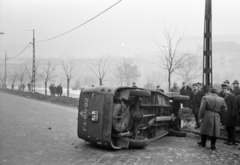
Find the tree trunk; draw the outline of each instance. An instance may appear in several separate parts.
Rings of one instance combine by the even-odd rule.
[[[168,76],[168,81],[169,91],[170,93],[171,85],[171,73],[169,71]]]
[[[67,97],[69,97],[69,89],[70,79],[68,77],[67,82]]]
[[[47,79],[45,82],[45,95],[47,95]]]
[[[100,86],[103,85],[102,82],[102,78],[99,78],[99,84]]]

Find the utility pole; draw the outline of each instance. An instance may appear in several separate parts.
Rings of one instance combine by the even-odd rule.
[[[33,46],[33,56],[32,71],[32,81],[31,82],[32,92],[35,93],[35,32],[33,29],[33,44],[32,42]]]
[[[203,87],[208,87],[213,85],[212,80],[212,0],[206,0],[205,3],[205,7],[204,32],[204,36],[203,53]]]
[[[5,49],[5,67],[4,80],[4,88],[8,87],[7,86],[7,52]]]

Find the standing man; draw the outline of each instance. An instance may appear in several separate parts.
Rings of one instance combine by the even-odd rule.
[[[133,81],[132,86],[133,88],[137,88],[135,81],[134,83]]]
[[[28,87],[28,91],[31,92],[31,85],[30,81],[27,85]]]
[[[49,87],[50,93],[52,96],[52,83]]]
[[[63,95],[62,94],[62,89],[61,84],[59,84],[56,89],[56,94],[59,96]]]
[[[227,112],[227,107],[223,98],[219,97],[217,94],[217,90],[213,88],[211,88],[210,90],[210,94],[208,91],[207,94],[202,99],[201,105],[198,116],[200,120],[202,120],[201,128],[200,129],[201,137],[201,141],[197,143],[203,147],[205,147],[206,146],[207,136],[210,136],[211,140],[211,149],[214,150],[216,149],[215,142],[216,144],[217,137],[221,136],[220,135],[220,114],[222,111]]]
[[[237,97],[237,102],[238,116],[238,121],[239,119],[238,126],[239,126],[237,131],[240,131],[240,95],[238,96]]]
[[[22,86],[22,90],[23,92],[25,88],[25,84],[23,82]]]
[[[200,88],[198,88],[196,83],[194,83],[193,86],[193,90],[190,97],[191,105],[195,119],[196,125],[195,129],[199,128],[200,127],[199,118],[198,120],[198,115],[201,103],[202,98],[204,95],[204,93],[203,92],[198,89]]]
[[[236,79],[232,84],[233,84],[233,89],[232,93],[237,97],[239,94],[240,96],[240,92],[239,83]]]
[[[161,92],[164,93],[165,91],[159,87],[161,86],[159,85],[157,85],[156,90]]]
[[[189,97],[190,99],[191,96],[192,88],[185,84],[187,83],[183,82],[182,83],[183,86],[180,91],[180,95],[190,96]],[[190,100],[187,100],[182,102],[184,108],[185,107],[191,108]]]
[[[53,83],[52,90],[52,95],[54,95],[55,97],[56,91],[56,87]]]
[[[198,88],[201,92],[202,90],[202,83],[198,82],[197,85]]]
[[[226,130],[228,134],[228,139],[225,143],[225,144],[230,145],[235,145],[235,126],[238,126],[238,116],[237,103],[235,95],[230,92],[230,90],[229,86],[222,86],[224,93],[225,94],[224,99],[226,103],[228,110],[227,112],[223,112],[221,116],[222,116],[222,123],[226,128]]]
[[[174,82],[173,86],[174,87],[170,89],[170,92],[180,92],[180,90],[176,82]]]

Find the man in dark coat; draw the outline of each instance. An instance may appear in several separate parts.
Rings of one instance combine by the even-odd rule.
[[[52,83],[49,87],[50,93],[52,96]]]
[[[202,90],[202,83],[198,82],[197,85],[198,88],[201,92]]]
[[[195,82],[193,85],[193,92],[192,90],[190,98],[191,104],[191,105],[195,119],[196,123],[196,125],[195,129],[199,128],[200,126],[198,116],[199,111],[201,103],[201,100],[204,95],[204,93],[198,89],[197,85]]]
[[[240,96],[240,93],[239,82],[236,80],[232,83],[234,88],[233,89],[232,93],[237,97],[239,94]]]
[[[56,94],[59,96],[63,95],[62,94],[62,88],[61,84],[59,84],[56,89]]]
[[[28,91],[31,92],[31,86],[30,81],[27,85],[28,87]]]
[[[161,86],[159,85],[157,85],[156,90],[161,92],[164,93],[165,91],[159,87]]]
[[[180,92],[180,90],[176,82],[174,82],[173,86],[170,90],[170,92]]]
[[[132,86],[133,88],[137,88],[135,81],[134,83],[133,81]]]
[[[56,91],[56,87],[53,83],[52,90],[52,95],[54,95],[55,97]]]
[[[198,144],[204,147],[206,146],[207,135],[211,137],[211,148],[212,150],[216,149],[215,144],[218,136],[219,138],[220,134],[220,114],[222,111],[227,112],[227,107],[225,102],[223,98],[219,97],[217,94],[217,90],[213,88],[211,88],[210,91],[211,92],[205,95],[202,99],[201,105],[198,116],[201,121],[202,119],[201,129],[200,127],[201,138],[201,142],[198,142]]]
[[[240,127],[240,95],[238,96],[237,97],[237,104],[238,114],[239,124],[238,122],[239,125],[238,126]]]
[[[184,95],[189,96],[190,99],[190,96],[191,98],[192,88],[185,84],[187,83],[183,82],[182,83],[183,86],[180,91],[180,95]],[[184,108],[185,107],[191,108],[190,100],[186,100],[188,101],[183,101],[182,103]]]
[[[228,134],[228,139],[226,143],[225,141],[225,144],[230,145],[235,145],[235,126],[238,126],[238,114],[237,103],[235,95],[230,92],[230,88],[227,86],[223,86],[224,92],[225,94],[224,99],[226,103],[228,110],[227,112],[223,112],[221,116],[222,116],[222,123],[225,127],[226,125],[226,130]]]

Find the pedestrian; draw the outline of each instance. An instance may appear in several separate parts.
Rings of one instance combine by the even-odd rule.
[[[233,89],[232,93],[237,97],[239,94],[240,96],[240,93],[239,82],[236,80],[232,83],[234,88]]]
[[[60,96],[61,96],[63,92],[61,84],[59,84],[59,92]]]
[[[215,142],[216,144],[217,137],[221,136],[220,135],[220,121],[221,121],[220,117],[220,113],[223,112],[227,112],[227,107],[225,102],[223,98],[219,97],[217,94],[217,90],[213,88],[210,88],[210,91],[206,91],[205,90],[206,94],[202,99],[201,105],[198,116],[201,121],[200,133],[201,135],[201,141],[199,142],[197,142],[200,146],[205,147],[206,145],[207,137],[209,136],[211,140],[211,148],[212,150],[216,149]]]
[[[14,90],[14,84],[11,85],[12,90]]]
[[[25,87],[25,86],[24,82],[21,87],[22,87],[22,91],[24,91]]]
[[[180,90],[176,82],[174,82],[173,86],[170,90],[170,92],[180,92]]]
[[[191,93],[190,99],[192,111],[194,115],[196,124],[195,129],[198,129],[200,127],[199,118],[198,120],[198,115],[201,103],[202,98],[204,95],[204,93],[198,88],[196,83],[195,83],[191,86],[193,86],[193,91]]]
[[[239,122],[238,123],[238,130],[237,128],[236,132],[240,131],[240,95],[238,95],[236,101],[237,99],[237,103],[238,115]]]
[[[202,90],[202,83],[198,82],[197,85],[198,88],[201,92]]]
[[[28,87],[28,91],[31,92],[31,85],[30,81],[27,85]]]
[[[159,85],[157,85],[156,90],[161,92],[164,93],[165,93],[165,91],[159,87],[161,86]]]
[[[62,94],[62,88],[61,84],[59,84],[56,89],[56,94],[59,96],[63,95]]]
[[[54,95],[55,97],[56,91],[56,87],[53,83],[52,90],[52,95]]]
[[[133,88],[137,88],[135,81],[134,83],[133,81],[132,86]]]
[[[52,95],[52,83],[49,87],[50,95]]]
[[[18,87],[18,91],[21,91],[22,86],[21,83]]]
[[[226,128],[226,130],[228,134],[228,138],[225,144],[230,145],[235,145],[235,126],[238,126],[238,115],[237,104],[236,97],[235,95],[231,93],[229,86],[222,86],[222,87],[224,91],[224,95],[225,93],[224,99],[226,103],[228,110],[227,112],[223,112],[221,116],[222,118],[222,123]]]
[[[189,96],[189,98],[191,97],[192,89],[192,88],[187,85],[186,82],[182,82],[183,87],[182,87],[180,91],[180,95]],[[182,102],[183,107],[186,107],[191,108],[191,106],[190,99],[189,100],[183,101]]]

